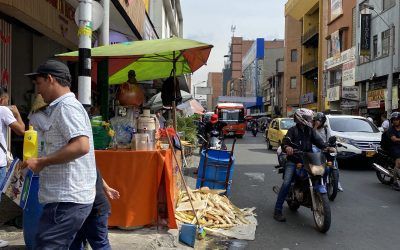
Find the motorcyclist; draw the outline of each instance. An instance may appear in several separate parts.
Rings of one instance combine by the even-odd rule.
[[[394,172],[395,176],[395,180],[393,184],[393,188],[398,191],[400,191],[400,180],[399,182],[400,174],[400,112],[393,112],[391,115],[391,125],[386,133],[388,138],[390,139],[390,143],[389,152],[392,158],[396,159],[395,162],[395,167]]]
[[[286,220],[282,212],[283,208],[283,204],[289,191],[296,167],[296,163],[301,163],[302,159],[293,154],[295,149],[305,152],[312,152],[312,144],[316,145],[319,149],[323,150],[327,148],[327,147],[321,137],[317,135],[316,131],[312,127],[312,123],[314,115],[314,112],[308,109],[301,108],[295,111],[294,116],[294,121],[296,125],[288,130],[286,137],[283,141],[282,148],[287,155],[287,160],[285,165],[284,180],[279,192],[276,203],[274,213],[274,219],[280,222],[285,222]]]
[[[223,129],[226,125],[227,127],[227,123],[220,121],[219,122],[218,116],[217,114],[213,114],[208,122],[206,123],[205,128],[205,134],[207,138],[207,140],[209,140],[210,134],[213,130],[215,130],[219,132],[220,136],[223,136]]]
[[[314,129],[319,136],[323,139],[324,143],[327,143],[330,137],[330,134],[328,129],[325,123],[326,123],[327,119],[325,114],[321,112],[317,112],[314,117],[313,119],[314,123]],[[341,186],[340,182],[338,182],[338,187],[339,191],[343,192],[343,188]]]

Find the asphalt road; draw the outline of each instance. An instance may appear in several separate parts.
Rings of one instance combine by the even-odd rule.
[[[259,224],[257,228],[255,241],[246,242],[232,241],[225,244],[228,249],[399,249],[400,207],[400,193],[393,190],[388,186],[380,184],[373,171],[362,166],[363,163],[349,163],[347,167],[341,166],[340,179],[344,192],[339,194],[335,201],[330,203],[332,212],[332,222],[330,230],[324,235],[315,230],[312,213],[309,209],[302,207],[296,212],[291,212],[285,203],[284,210],[288,222],[282,223],[277,222],[272,218],[276,195],[272,190],[273,185],[280,185],[282,181],[281,176],[277,174],[274,167],[277,163],[275,152],[267,150],[261,133],[256,138],[248,134],[244,139],[238,139],[236,147],[236,162],[233,179],[231,200],[240,207],[255,207]]]

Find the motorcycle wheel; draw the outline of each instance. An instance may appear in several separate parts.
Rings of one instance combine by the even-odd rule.
[[[338,187],[339,173],[337,169],[332,169],[332,170],[329,174],[328,178],[329,183],[327,183],[327,191],[329,200],[333,202],[336,197],[338,192]]]
[[[388,176],[384,174],[379,171],[376,171],[376,174],[378,179],[382,184],[389,185],[393,184],[394,179],[389,176]]]
[[[313,215],[315,224],[318,231],[322,233],[326,233],[329,229],[331,224],[331,212],[327,195],[319,193],[315,193],[315,200],[316,206],[313,210]]]
[[[268,150],[272,150],[273,147],[272,146],[269,140],[270,139],[266,139],[267,147]]]

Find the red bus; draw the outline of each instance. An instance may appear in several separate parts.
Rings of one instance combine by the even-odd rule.
[[[242,138],[246,131],[245,118],[244,120],[245,109],[244,105],[240,103],[218,103],[215,110],[215,113],[218,114],[219,120],[227,123],[227,126],[223,128],[224,135],[232,136],[236,136]]]

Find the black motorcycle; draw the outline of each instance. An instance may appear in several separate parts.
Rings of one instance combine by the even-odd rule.
[[[326,161],[326,169],[325,171],[327,191],[329,200],[333,201],[336,197],[339,190],[338,188],[339,182],[339,172],[337,158],[337,152],[327,152],[325,153]],[[337,138],[333,136],[329,138],[328,142],[328,146],[337,149],[337,146],[338,147],[348,148],[340,143],[337,143]]]
[[[392,158],[388,152],[378,147],[377,147],[375,151],[376,151],[376,155],[374,159],[374,161],[372,165],[375,170],[376,170],[376,174],[379,181],[383,184],[388,185],[392,185],[394,181],[394,177],[395,159]]]
[[[301,159],[302,163],[297,163],[295,173],[286,201],[291,211],[297,211],[300,206],[302,206],[312,209],[316,229],[323,234],[329,230],[331,223],[331,213],[326,187],[324,181],[324,175],[325,171],[324,162],[324,157],[321,152],[311,153],[295,150],[294,155]],[[280,166],[275,167],[279,169],[279,173],[284,174],[284,166]],[[275,186],[272,190],[278,194],[279,192],[279,187]],[[285,140],[289,139],[290,138],[285,138]]]
[[[202,135],[198,135],[198,137],[202,143],[201,142],[202,147],[200,149],[200,154],[202,150],[206,148],[211,149],[222,150],[226,150],[226,145],[225,145],[223,136],[220,135],[221,133],[215,129],[209,133],[208,140],[205,139]]]
[[[253,125],[252,128],[252,134],[255,138],[257,136],[258,130],[257,126],[255,125]]]

